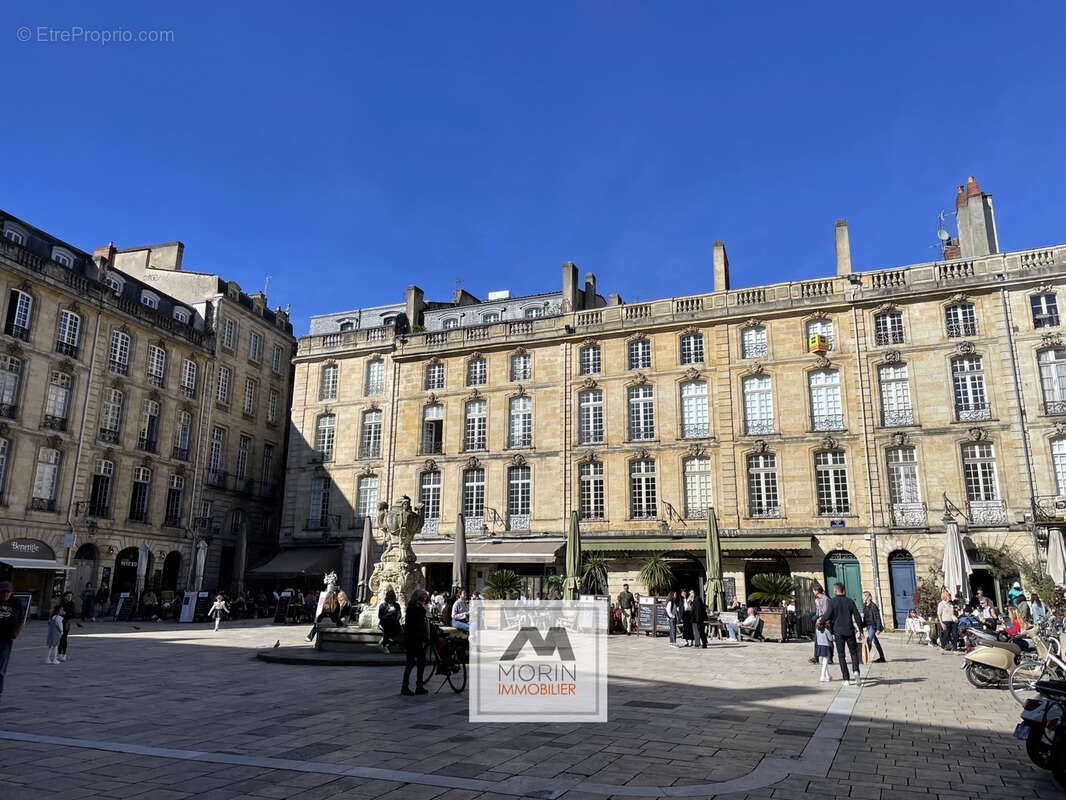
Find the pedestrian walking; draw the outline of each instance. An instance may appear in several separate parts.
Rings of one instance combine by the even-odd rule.
[[[0,581],[0,697],[2,697],[4,685],[4,678],[12,650],[14,641],[22,631],[23,623],[22,608],[20,604],[12,595],[12,584],[8,581]]]
[[[698,593],[693,593],[693,622],[696,645],[703,649],[707,649],[707,630],[706,626],[708,619],[707,609],[702,596]]]
[[[85,587],[81,596],[81,606],[82,610],[81,617],[82,621],[88,621],[94,617],[93,611],[95,600],[95,593],[92,582],[88,582]]]
[[[821,586],[815,583],[812,588],[812,592],[814,596],[815,608],[815,612],[812,616],[812,622],[814,623],[826,613],[828,609],[829,600]],[[808,662],[812,664],[817,664],[819,660],[816,649],[815,655]],[[828,664],[833,664],[833,655],[831,649],[828,659]],[[815,642],[815,646],[817,649],[817,642]]]
[[[871,656],[876,645],[879,656],[872,663],[885,663],[886,660],[882,646],[877,635],[883,632],[883,622],[880,610],[869,591],[863,591],[863,597],[864,603],[862,615]]]
[[[863,638],[863,620],[853,600],[844,595],[845,588],[843,583],[837,582],[833,585],[834,597],[829,602],[826,613],[819,617],[831,631],[835,639],[837,655],[839,656],[843,682],[861,687],[861,680],[858,641]],[[853,668],[856,674],[853,681],[848,669],[847,660],[847,651],[850,651]]]
[[[63,606],[59,604],[53,611],[53,616],[50,618],[47,631],[47,638],[46,642],[48,649],[46,660],[46,665],[58,665],[60,662],[58,656],[58,650],[61,639],[63,637],[64,621],[64,616],[65,612]]]
[[[64,663],[67,659],[67,649],[69,633],[74,623],[75,611],[75,605],[72,592],[65,592],[62,597],[61,604],[64,614],[62,635],[58,645],[58,660]]]
[[[209,618],[214,617],[214,631],[218,631],[223,614],[230,614],[229,609],[222,594],[218,594],[208,614]]]
[[[108,584],[105,580],[96,593],[92,622],[96,622],[99,617],[103,617],[108,609],[110,598],[110,589]]]
[[[820,681],[827,682],[831,680],[828,669],[829,665],[829,659],[832,649],[832,639],[824,621],[819,619],[815,624],[816,628],[815,633],[815,648],[816,656],[821,666]]]
[[[682,592],[682,613],[683,635],[685,642],[685,647],[689,647],[693,646],[694,637],[693,620],[692,592],[686,593]]]
[[[622,622],[626,635],[631,634],[633,616],[636,609],[636,604],[634,596],[630,591],[628,584],[624,584],[622,592],[617,596],[618,606],[622,613]]]
[[[666,608],[666,612],[669,623],[669,642],[671,646],[677,647],[677,635],[679,612],[677,595],[677,591],[671,591],[668,597]]]
[[[424,671],[426,664],[426,649],[429,639],[428,621],[425,606],[428,595],[424,589],[416,589],[406,609],[404,623],[404,637],[406,656],[401,695],[424,695],[429,693],[424,687]],[[411,672],[417,667],[416,689],[412,692],[409,685]]]

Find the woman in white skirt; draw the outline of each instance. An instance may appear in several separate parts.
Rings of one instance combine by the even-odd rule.
[[[215,601],[210,610],[208,616],[215,619],[214,630],[217,631],[224,613],[228,615],[230,612],[222,594],[218,594]]]

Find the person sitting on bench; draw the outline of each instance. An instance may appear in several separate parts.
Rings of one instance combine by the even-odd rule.
[[[755,633],[759,621],[754,609],[750,607],[747,610],[747,616],[743,621],[738,624],[728,623],[729,639],[737,640],[741,630],[752,635]]]

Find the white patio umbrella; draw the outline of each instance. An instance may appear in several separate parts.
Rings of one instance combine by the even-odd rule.
[[[1047,573],[1054,581],[1056,585],[1066,585],[1066,548],[1061,529],[1052,527],[1049,537],[1047,556]]]
[[[961,538],[958,525],[953,516],[945,509],[944,521],[946,537],[943,564],[944,582],[947,589],[954,597],[963,592],[964,587],[968,594],[969,584],[969,579],[972,569]]]

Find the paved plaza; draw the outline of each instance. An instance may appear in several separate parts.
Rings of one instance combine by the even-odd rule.
[[[819,683],[808,644],[713,644],[706,650],[671,649],[663,639],[613,636],[610,642],[610,722],[600,725],[468,724],[467,697],[445,690],[427,697],[399,698],[400,669],[272,665],[253,658],[258,648],[299,644],[307,629],[259,622],[232,623],[216,633],[204,625],[100,622],[73,629],[67,664],[45,667],[45,623],[34,621],[17,641],[0,710],[0,800],[95,797],[176,800],[383,798],[390,800],[481,800],[523,797],[574,800],[613,797],[846,798],[1060,798],[1049,775],[1032,767],[1021,744],[1010,736],[1019,714],[1008,693],[972,689],[962,675],[959,658],[888,636],[889,663],[875,665],[864,688],[841,688],[838,669],[831,684]]]

